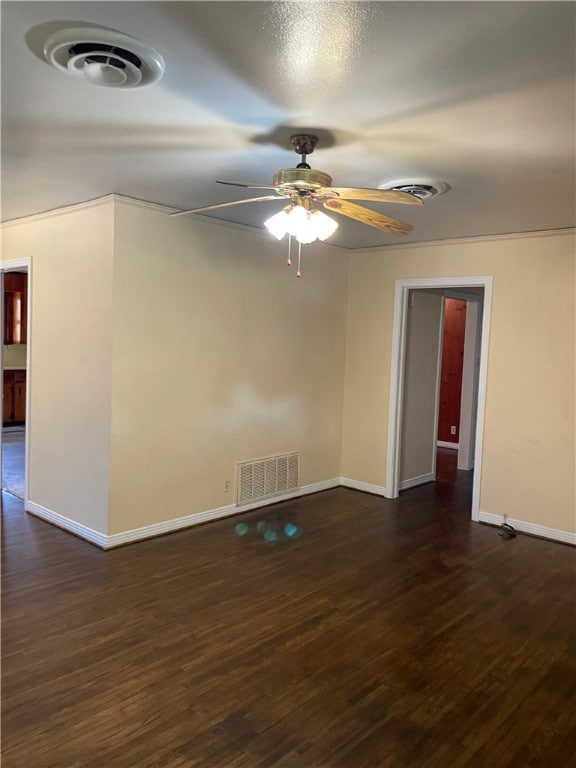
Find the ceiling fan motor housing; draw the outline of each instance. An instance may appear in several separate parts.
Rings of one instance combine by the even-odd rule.
[[[316,169],[294,168],[283,169],[275,173],[273,179],[273,185],[279,189],[312,190],[330,186],[332,182],[332,177],[328,174]]]

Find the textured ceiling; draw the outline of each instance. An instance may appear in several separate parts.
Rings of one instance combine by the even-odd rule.
[[[318,131],[322,141],[309,163],[331,175],[336,186],[374,187],[393,179],[432,177],[449,183],[450,191],[417,207],[369,204],[381,212],[410,222],[415,228],[405,242],[569,227],[575,225],[575,4],[562,2],[309,2],[2,2],[2,219],[7,220],[102,196],[113,192],[178,208],[187,208],[254,196],[251,191],[218,185],[214,179],[244,180],[269,185],[275,171],[298,162],[287,141],[296,128]],[[94,87],[59,73],[41,58],[45,37],[55,29],[83,24],[106,26],[152,44],[166,59],[166,74],[158,84],[128,91]],[[393,236],[339,217],[340,227],[331,241],[345,247],[365,247],[398,242]],[[264,219],[282,207],[281,201],[247,204],[210,213],[230,221],[261,227]]]

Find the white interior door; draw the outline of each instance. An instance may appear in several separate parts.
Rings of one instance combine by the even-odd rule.
[[[406,324],[406,337],[404,363],[402,421],[400,435],[400,471],[399,486],[401,490],[434,480],[436,472],[436,438],[438,414],[440,361],[441,353],[443,308],[444,300],[442,294],[419,291],[410,291],[408,300]]]

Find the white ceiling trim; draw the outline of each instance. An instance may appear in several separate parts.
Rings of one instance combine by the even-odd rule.
[[[14,226],[25,224],[44,219],[64,215],[79,210],[100,206],[114,201],[116,195],[109,194],[104,196],[90,200],[61,207],[23,217],[5,221],[0,223],[0,230]]]
[[[112,203],[169,214],[180,211],[180,209],[113,193],[87,201],[77,203],[24,217],[6,221],[0,223],[0,231],[7,228],[67,214],[77,211]],[[264,228],[216,219],[198,214],[191,214],[189,221],[198,221],[213,227],[237,230],[251,233],[269,239],[269,234]],[[325,242],[316,242],[314,246],[328,246],[346,251],[351,250],[341,246]]]
[[[458,245],[485,242],[497,242],[529,238],[538,238],[556,236],[562,234],[576,236],[576,227],[549,230],[540,230],[529,232],[521,232],[462,238],[451,238],[436,240],[391,244],[361,248],[347,248],[326,242],[315,243],[316,246],[328,246],[352,253],[368,254],[381,252],[383,250],[400,250],[413,249],[441,245]],[[179,209],[114,193],[94,199],[0,223],[0,231],[7,228],[57,216],[65,215],[72,212],[102,205],[112,203],[169,214],[179,211]],[[191,220],[196,220],[214,227],[238,230],[252,233],[263,237],[270,238],[266,230],[248,225],[226,221],[196,214],[191,216]]]
[[[456,245],[471,244],[483,242],[499,242],[504,241],[531,238],[538,238],[562,235],[573,235],[576,239],[576,227],[558,229],[511,233],[469,237],[463,238],[451,238],[435,240],[383,245],[371,247],[350,249],[353,253],[369,254],[372,253],[377,253],[383,250],[401,250],[421,248],[426,248],[439,245]]]
[[[240,231],[249,232],[264,237],[269,240],[270,236],[267,230],[262,227],[255,226],[222,220],[200,214],[191,214],[188,221],[198,221],[219,228],[228,228]],[[173,208],[154,203],[149,202],[126,196],[114,194],[112,196],[116,202],[129,206],[149,209],[170,214],[181,210],[177,208]],[[323,242],[319,241],[314,243],[315,246],[329,246],[340,250],[349,251],[350,249],[328,242]]]
[[[194,220],[220,228],[224,227],[242,231],[245,231],[262,235],[267,235],[266,231],[258,227],[217,219],[199,214],[191,214],[188,221]],[[148,209],[169,214],[178,212],[182,209],[166,206],[137,199],[132,197],[114,194],[113,196],[116,202],[127,206]]]

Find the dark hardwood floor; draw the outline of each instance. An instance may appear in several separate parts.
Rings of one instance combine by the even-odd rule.
[[[459,768],[563,768],[575,765],[575,549],[525,536],[504,541],[496,529],[469,522],[471,474],[456,471],[448,451],[441,458],[438,482],[407,491],[396,501],[339,488],[106,553],[24,513],[19,499],[3,494],[3,651],[2,768]],[[299,527],[297,535],[289,538],[282,531],[287,522]],[[278,535],[277,541],[264,541],[266,529]],[[242,521],[249,531],[241,536],[234,529]]]

